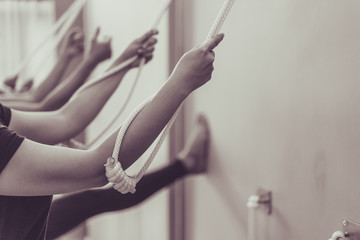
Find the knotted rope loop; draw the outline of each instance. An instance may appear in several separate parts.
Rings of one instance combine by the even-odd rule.
[[[165,128],[162,132],[158,141],[152,152],[146,161],[144,165],[140,170],[136,177],[132,177],[128,176],[121,166],[120,162],[118,161],[119,157],[119,152],[122,142],[122,140],[128,128],[133,120],[144,107],[152,100],[153,96],[152,96],[141,104],[130,114],[128,118],[125,122],[120,129],[115,143],[114,150],[112,156],[105,165],[105,171],[109,181],[113,186],[113,188],[124,194],[129,192],[134,193],[137,182],[141,179],[148,168],[152,162],[165,139],[169,132],[171,127],[175,120],[183,104],[182,102],[176,111]],[[218,34],[229,12],[232,7],[235,0],[225,0],[223,5],[207,37],[207,41]]]

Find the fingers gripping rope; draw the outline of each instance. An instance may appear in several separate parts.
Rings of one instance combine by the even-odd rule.
[[[108,125],[99,135],[99,137],[105,134],[121,115],[129,101],[140,78],[143,68],[145,64],[145,58],[142,58],[139,65],[137,74],[133,83],[130,91],[122,107],[117,114],[113,119]],[[151,29],[157,29],[161,21],[161,20],[169,8],[171,4],[174,0],[165,0],[165,2],[163,5],[162,9],[161,9],[151,27]],[[131,60],[126,66],[127,66],[136,60],[137,60],[137,56]],[[123,69],[125,67],[120,67],[122,68],[116,68],[116,72],[117,72]],[[88,146],[90,146],[94,143],[97,138],[95,138],[95,140],[89,143]]]
[[[113,153],[111,158],[108,158],[107,162],[105,166],[106,175],[110,184],[112,182],[113,188],[124,194],[129,192],[133,193],[137,190],[135,188],[137,183],[142,177],[150,165],[156,155],[176,118],[183,104],[181,104],[175,113],[172,117],[162,133],[155,147],[150,155],[144,165],[139,172],[135,177],[128,176],[122,168],[120,163],[118,160],[120,147],[121,147],[122,140],[128,128],[133,120],[142,109],[151,101],[153,97],[150,97],[135,109],[135,110],[128,118],[123,125],[120,130],[115,144]],[[215,36],[221,28],[235,0],[226,0],[206,39],[208,40]]]
[[[53,26],[44,36],[42,40],[22,61],[14,72],[13,75],[21,74],[24,69],[31,61],[34,57],[49,40],[51,40],[53,35],[56,35],[56,37],[52,44],[53,47],[57,46],[76,18],[86,3],[86,0],[76,0],[56,22]]]
[[[88,148],[94,144],[96,140],[105,134],[113,126],[116,121],[120,117],[134,92],[136,86],[139,81],[142,71],[146,61],[144,57],[142,57],[139,64],[138,70],[136,75],[129,93],[123,104],[123,105],[116,115],[112,120],[107,126],[106,128],[102,130],[94,140],[85,145],[72,139],[72,142],[76,142],[79,147],[84,149]],[[104,73],[104,74],[93,80],[89,83],[82,86],[77,92],[78,93],[99,83],[104,80],[108,77],[126,68],[140,57],[136,55],[112,69]],[[151,28],[152,29],[157,29],[163,16],[164,16],[171,4],[175,0],[166,0],[161,10],[157,16]]]

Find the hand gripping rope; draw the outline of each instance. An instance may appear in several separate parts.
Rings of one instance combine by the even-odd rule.
[[[137,115],[152,99],[154,95],[153,95],[137,107],[130,115],[124,123],[120,129],[116,140],[112,157],[108,158],[105,167],[106,176],[108,180],[112,185],[114,189],[124,194],[129,192],[133,193],[137,190],[135,188],[137,183],[142,177],[152,162],[157,153],[166,137],[181,108],[183,104],[183,102],[179,107],[161,134],[159,139],[153,150],[143,166],[135,177],[129,176],[126,173],[122,168],[121,164],[118,160],[119,151],[121,146],[122,140],[128,128],[133,120]],[[225,0],[225,1],[208,35],[206,40],[209,40],[217,34],[221,28],[235,0]]]
[[[20,75],[24,69],[45,44],[45,43],[49,41],[54,34],[56,34],[56,37],[52,44],[52,47],[56,47],[63,38],[66,33],[73,23],[78,15],[85,4],[87,0],[77,0],[70,6],[56,22],[52,27],[43,37],[42,41],[40,41],[38,45],[21,61],[17,68],[12,75]]]
[[[139,65],[138,70],[132,85],[129,93],[121,108],[111,122],[107,126],[107,127],[100,132],[97,137],[93,140],[86,144],[85,145],[73,139],[70,140],[70,145],[75,147],[79,149],[86,149],[93,145],[97,139],[104,135],[114,124],[123,112],[131,97],[138,82],[145,63],[145,58],[142,58]],[[78,93],[94,86],[109,77],[126,68],[139,58],[139,56],[134,56],[108,71],[96,78],[90,82],[83,85],[77,92]],[[160,22],[162,18],[168,9],[170,5],[174,0],[166,0],[161,10],[157,16],[151,28],[152,29],[157,29]]]

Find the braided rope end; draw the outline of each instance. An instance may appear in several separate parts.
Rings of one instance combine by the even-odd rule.
[[[128,176],[122,168],[120,162],[113,157],[109,157],[104,165],[105,169],[105,174],[107,178],[109,183],[111,183],[113,188],[119,192],[123,194],[130,193],[135,193],[136,191],[136,185],[138,181],[137,179],[132,177]]]

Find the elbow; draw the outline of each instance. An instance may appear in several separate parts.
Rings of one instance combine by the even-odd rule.
[[[93,169],[89,172],[90,174],[88,175],[93,186],[91,187],[102,187],[108,184],[109,183],[107,178],[105,174],[105,169],[104,165],[106,161],[103,161],[103,153],[98,151],[97,149],[87,150],[89,154],[87,158],[88,166],[92,166],[91,169]]]
[[[81,132],[77,126],[73,121],[69,115],[64,114],[60,111],[52,111],[51,116],[52,114],[52,118],[51,128],[47,130],[46,139],[45,143],[53,145],[65,142],[76,136]]]
[[[86,181],[87,183],[85,187],[85,189],[98,188],[100,188],[105,186],[109,183],[107,179],[105,174],[105,170],[103,169],[99,170],[97,170],[95,174],[93,174],[89,175]]]
[[[107,185],[109,183],[105,175],[105,172],[101,172],[103,173],[98,176],[94,178],[94,187],[98,188],[99,187],[103,187]]]
[[[56,113],[59,117],[61,124],[60,122],[60,127],[62,132],[63,138],[62,136],[62,141],[65,141],[70,139],[76,136],[82,132],[85,128],[87,125],[87,123],[81,120],[77,115],[77,114],[71,111],[67,111],[63,108],[54,111],[56,112]]]

